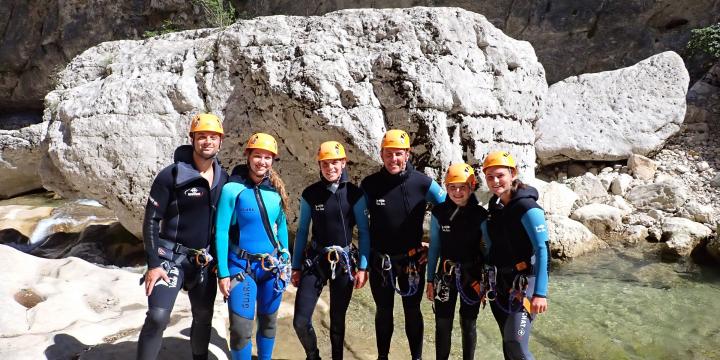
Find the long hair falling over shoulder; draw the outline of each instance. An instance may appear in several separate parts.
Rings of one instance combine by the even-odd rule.
[[[272,185],[277,191],[281,198],[281,205],[284,212],[288,215],[288,208],[289,204],[288,195],[283,181],[275,171],[271,170],[269,176],[269,180]]]
[[[511,196],[515,196],[515,195],[519,189],[523,189],[527,187],[527,185],[523,183],[520,179],[514,179],[511,185]]]

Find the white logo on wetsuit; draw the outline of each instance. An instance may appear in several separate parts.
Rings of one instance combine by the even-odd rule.
[[[314,206],[316,212],[317,211],[324,211],[325,209],[324,210],[324,206],[323,204],[319,204]]]
[[[525,334],[525,328],[527,325],[528,320],[527,317],[527,313],[523,311],[521,317],[520,323],[520,327],[517,332],[519,338],[522,338]]]
[[[546,227],[545,224],[540,224],[535,227],[536,232],[539,233],[544,232],[546,231]]]
[[[377,206],[385,206],[385,199],[376,199],[376,201],[375,202]]]
[[[203,194],[202,190],[198,189],[196,186],[185,191],[185,195],[189,197],[199,197],[203,195]]]
[[[442,231],[445,232],[451,232],[451,227],[448,225],[442,225]]]

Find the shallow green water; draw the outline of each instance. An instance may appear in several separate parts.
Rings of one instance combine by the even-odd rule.
[[[568,263],[553,266],[550,279],[549,311],[535,320],[530,347],[537,359],[720,359],[720,273],[720,269],[661,262],[652,248],[639,249],[608,249]],[[502,359],[500,334],[488,306],[481,311],[478,321],[478,346],[475,359]],[[408,358],[400,302],[397,296],[395,310],[395,331],[391,358]],[[434,330],[432,310],[428,301],[424,301],[425,335],[424,358],[434,359]],[[359,311],[366,310],[373,305],[368,288],[357,292],[351,307]],[[461,359],[460,331],[457,323],[453,335],[452,359]],[[355,325],[373,334],[371,313],[356,320]],[[376,353],[373,347],[369,352]]]

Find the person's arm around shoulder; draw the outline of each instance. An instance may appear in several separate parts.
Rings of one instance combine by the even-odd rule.
[[[234,212],[237,199],[244,187],[241,183],[230,182],[223,186],[220,198],[217,207],[215,241],[217,256],[218,278],[218,283],[220,290],[224,297],[229,297],[230,283],[230,275],[228,265],[229,241],[229,234],[231,226],[235,223]]]
[[[533,313],[542,313],[547,310],[548,269],[548,262],[549,256],[547,244],[548,238],[547,227],[543,210],[537,206],[529,209],[521,218],[521,222],[532,243],[535,257],[535,266],[534,270],[536,278],[534,292],[531,302],[531,308]]]
[[[432,179],[430,185],[425,197],[426,201],[432,203],[433,205],[437,205],[445,201],[446,195],[445,191],[438,183],[433,180]]]
[[[359,260],[358,271],[355,277],[355,288],[359,289],[363,287],[367,281],[368,277],[367,269],[370,250],[370,237],[366,198],[364,193],[353,206],[353,211],[358,231]]]
[[[304,259],[304,251],[307,244],[309,233],[309,229],[311,221],[311,209],[309,203],[301,196],[300,203],[300,212],[293,253],[291,282],[295,287],[299,286],[302,270],[302,263]]]

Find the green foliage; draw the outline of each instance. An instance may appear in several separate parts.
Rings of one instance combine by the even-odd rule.
[[[236,10],[228,0],[193,0],[196,5],[200,6],[208,17],[207,20],[210,26],[215,27],[225,27],[235,22],[238,17]]]
[[[692,35],[687,45],[687,48],[692,55],[698,52],[703,52],[715,58],[720,58],[720,23],[718,23],[707,27],[691,30]]]
[[[149,30],[144,32],[143,35],[144,38],[148,38],[169,33],[181,30],[169,19],[165,19],[160,28],[155,30]]]

